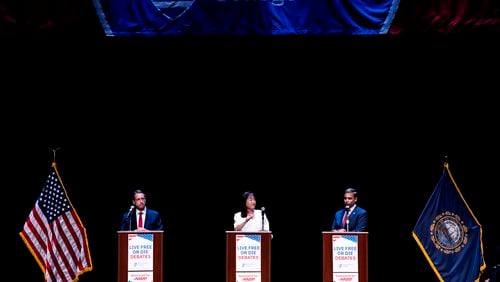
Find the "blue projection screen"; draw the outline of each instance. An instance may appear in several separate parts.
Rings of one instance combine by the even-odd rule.
[[[399,0],[190,0],[178,1],[156,0],[94,0],[94,5],[101,24],[106,36],[158,36],[181,35],[316,35],[343,34],[356,35],[387,34],[399,4]]]

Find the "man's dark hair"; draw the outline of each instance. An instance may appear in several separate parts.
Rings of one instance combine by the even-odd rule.
[[[146,198],[146,196],[145,192],[142,191],[144,190],[138,189],[137,189],[133,191],[132,195],[132,199],[135,199],[135,195],[139,193],[141,193],[145,195]]]
[[[351,187],[347,188],[344,192],[345,193],[354,193],[352,194],[356,197],[358,197],[358,194],[356,189]]]

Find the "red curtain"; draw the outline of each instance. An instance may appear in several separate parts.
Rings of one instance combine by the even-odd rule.
[[[400,4],[390,29],[389,34],[396,34],[410,32],[454,33],[459,32],[483,32],[500,31],[500,1],[496,0],[401,0]]]
[[[98,23],[93,6],[92,0],[0,0],[0,35],[34,34],[55,32],[80,34],[87,31],[94,31]]]

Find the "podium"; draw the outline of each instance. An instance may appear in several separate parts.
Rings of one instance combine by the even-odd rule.
[[[322,231],[323,241],[323,282],[343,281],[364,282],[368,282],[368,232],[342,232]]]
[[[226,282],[247,281],[252,281],[271,282],[271,270],[270,266],[271,258],[271,243],[272,231],[249,232],[235,231],[226,231]]]
[[[118,231],[118,269],[117,282],[139,281],[144,282],[163,282],[163,231]]]

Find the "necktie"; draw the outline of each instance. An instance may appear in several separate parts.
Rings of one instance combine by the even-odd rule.
[[[343,217],[342,222],[342,227],[345,227],[346,225],[347,220],[348,216],[349,210],[346,209],[346,210]]]
[[[139,218],[138,227],[141,228],[143,227],[143,212],[141,212],[143,211],[139,212]]]

